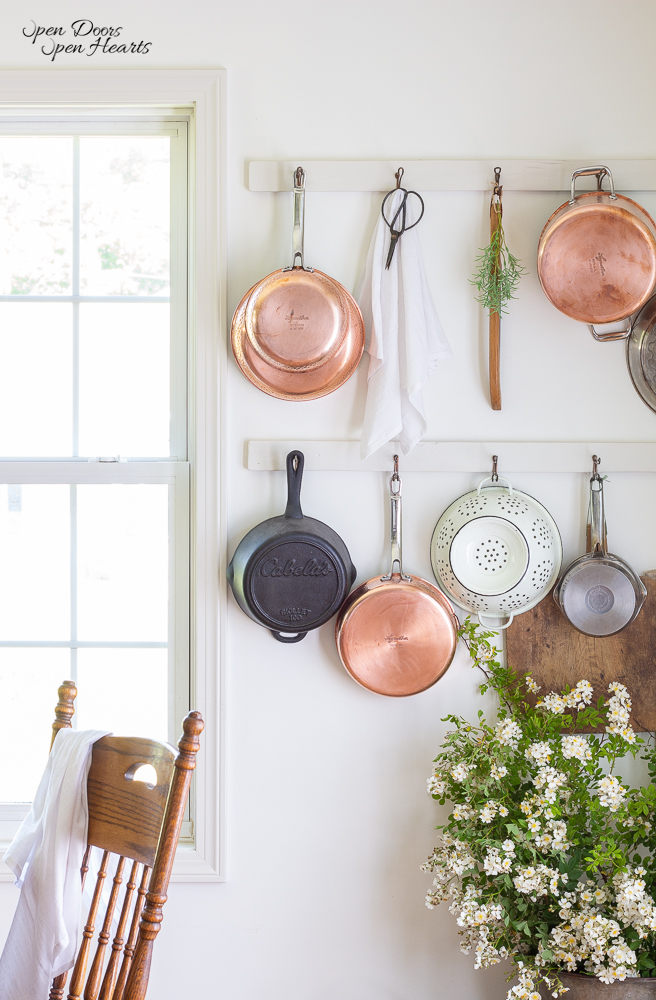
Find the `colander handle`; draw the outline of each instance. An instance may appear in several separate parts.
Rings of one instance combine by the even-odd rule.
[[[514,612],[511,612],[510,616],[508,620],[505,624],[501,625],[489,625],[487,626],[495,631],[499,631],[504,630],[508,628],[512,622],[514,617]],[[485,627],[484,616],[480,611],[476,613],[481,625]]]
[[[501,476],[497,476],[495,480],[492,476],[488,476],[481,480],[477,489],[477,494],[480,495],[483,486],[487,481],[492,482],[496,484],[501,481],[502,481],[508,486],[509,493],[512,497],[513,493],[513,488],[510,482],[507,478]]]

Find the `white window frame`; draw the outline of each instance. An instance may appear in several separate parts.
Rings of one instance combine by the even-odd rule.
[[[190,550],[189,601],[191,614],[189,638],[191,705],[202,712],[205,724],[196,771],[191,812],[194,836],[193,847],[182,843],[176,855],[172,881],[224,881],[224,788],[221,746],[221,687],[225,602],[225,527],[223,485],[219,480],[219,452],[222,448],[222,387],[225,376],[226,337],[225,308],[226,272],[224,244],[226,70],[110,71],[0,70],[0,115],[94,116],[111,110],[118,118],[135,114],[191,114],[189,137],[189,226],[188,269],[189,369],[188,376],[189,462],[120,462],[122,482],[168,482],[179,507],[189,497],[191,538],[175,551]],[[3,462],[3,482],[10,473],[14,482],[109,482],[109,472],[102,463],[56,462]],[[2,864],[0,882],[14,878]],[[115,463],[110,481],[117,481]]]

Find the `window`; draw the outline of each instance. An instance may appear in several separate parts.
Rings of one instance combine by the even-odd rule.
[[[197,402],[207,403],[195,380],[198,346],[193,321],[199,306],[193,269],[194,193],[189,178],[196,163],[196,103],[188,107],[56,108],[0,111],[0,499],[0,691],[4,719],[0,744],[21,747],[21,765],[0,774],[0,839],[7,840],[26,811],[46,758],[56,690],[66,676],[78,682],[77,725],[137,733],[177,742],[182,717],[190,707],[199,707],[208,721],[208,670],[217,669],[213,650],[205,645],[208,609],[216,614],[216,586],[206,588],[207,567],[190,542],[204,539],[211,516],[198,496],[199,485],[211,496],[211,461],[195,462],[198,443],[209,437]],[[215,770],[213,763],[200,774],[178,854],[183,878],[216,877],[216,852],[207,841],[214,823],[207,779]]]

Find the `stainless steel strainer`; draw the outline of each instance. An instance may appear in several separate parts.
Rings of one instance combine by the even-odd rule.
[[[496,475],[496,458],[494,474],[480,483],[477,489],[462,496],[447,508],[438,521],[431,541],[431,560],[434,574],[441,589],[463,609],[476,613],[482,625],[484,616],[507,619],[500,628],[507,628],[515,615],[535,606],[555,583],[561,568],[562,546],[557,525],[547,510],[531,496],[515,490],[507,479]],[[494,485],[483,488],[488,481]]]

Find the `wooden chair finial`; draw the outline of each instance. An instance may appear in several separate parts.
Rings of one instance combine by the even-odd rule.
[[[72,720],[75,710],[75,699],[77,696],[77,689],[73,680],[65,680],[59,688],[58,693],[59,700],[55,708],[55,720],[52,726],[53,733],[51,743],[51,747],[60,729],[68,728],[72,728]]]

